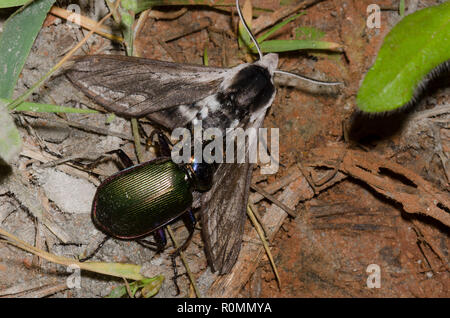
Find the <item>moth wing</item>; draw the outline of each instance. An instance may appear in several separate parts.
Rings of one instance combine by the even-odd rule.
[[[216,92],[224,79],[227,69],[166,62],[136,57],[109,55],[93,55],[76,58],[72,67],[66,73],[71,82],[99,104],[103,106],[108,110],[127,117],[139,117],[179,105],[189,105]]]
[[[202,196],[202,210],[201,214],[202,222],[202,233],[205,244],[206,255],[213,270],[223,274],[230,272],[238,257],[241,248],[246,218],[246,210],[253,167],[250,163],[234,164],[226,163],[228,164],[221,164],[216,172],[213,188]]]

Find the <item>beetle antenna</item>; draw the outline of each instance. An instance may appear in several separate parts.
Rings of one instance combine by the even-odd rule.
[[[332,86],[337,85],[341,85],[344,83],[340,82],[327,82],[313,79],[303,76],[293,73],[285,71],[279,70],[275,70],[274,73],[283,74],[298,78],[305,81],[315,84],[321,85]]]
[[[239,0],[236,0],[236,5],[238,14],[242,23],[246,30],[253,42],[254,43],[259,55],[260,59],[262,59],[263,55],[261,50],[257,41],[250,30],[242,14],[239,3]]]

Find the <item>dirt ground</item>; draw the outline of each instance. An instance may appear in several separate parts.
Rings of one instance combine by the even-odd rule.
[[[257,168],[252,179],[263,189],[297,172],[299,177],[278,189],[273,196],[281,198],[290,188],[296,196],[290,203],[299,215],[296,219],[281,215],[279,226],[274,229],[268,225],[271,250],[280,276],[280,289],[267,258],[259,248],[258,257],[250,253],[252,245],[259,246],[254,228],[247,221],[244,247],[240,257],[257,261],[238,269],[242,274],[226,280],[212,273],[207,265],[199,229],[185,253],[202,295],[209,296],[224,295],[242,297],[450,297],[449,246],[449,228],[438,219],[410,211],[405,202],[427,208],[430,197],[442,198],[442,202],[449,202],[450,152],[450,75],[445,72],[429,85],[424,95],[414,107],[388,115],[368,117],[356,113],[355,97],[363,76],[372,64],[384,37],[400,19],[397,0],[375,1],[325,0],[311,2],[304,15],[277,32],[272,38],[293,39],[299,26],[316,28],[324,32],[323,40],[342,44],[343,52],[307,51],[280,54],[279,68],[323,80],[345,82],[343,87],[331,90],[303,84],[299,87],[278,86],[275,100],[266,116],[264,127],[280,129],[280,168],[279,173],[263,178]],[[132,136],[129,121],[118,117],[107,123],[105,113],[90,115],[16,113],[15,117],[24,139],[24,150],[13,171],[16,178],[0,184],[0,227],[30,243],[58,255],[75,257],[95,246],[103,237],[90,220],[90,206],[96,187],[103,178],[118,170],[111,160],[98,165],[95,175],[85,169],[62,164],[55,167],[42,167],[43,163],[77,155],[87,164],[107,151],[122,148],[131,158],[136,158],[132,141],[118,136]],[[211,66],[233,66],[245,61],[246,57],[238,48],[235,33],[237,22],[236,13],[200,6],[189,6],[184,14],[172,20],[147,18],[136,38],[136,51],[141,56],[161,60],[201,64],[205,45]],[[68,289],[66,285],[67,269],[0,242],[0,296],[55,297],[103,297],[113,288],[124,284],[123,280],[82,271],[81,288]],[[49,69],[87,33],[50,14],[35,43],[14,96],[19,95]],[[173,273],[168,250],[160,255],[132,241],[109,240],[95,257],[98,261],[124,262],[144,265],[149,275],[162,274],[167,278],[156,297],[175,297],[176,293],[172,279]],[[70,84],[61,71],[32,95],[33,101],[76,107],[93,107],[102,110]],[[121,46],[95,34],[78,54],[124,54]],[[397,201],[400,192],[383,194],[371,181],[376,173],[370,169],[374,162],[384,169],[383,181],[405,191],[410,201]],[[373,2],[381,6],[381,29],[366,27],[367,6]],[[373,264],[379,267],[381,276],[379,288],[368,288],[369,268]],[[359,165],[373,174],[366,179],[344,164],[361,157]],[[406,2],[409,12],[443,2],[411,0]],[[178,279],[182,297],[195,295],[185,274]],[[258,212],[268,220],[273,204],[264,198],[257,203]],[[334,173],[325,183],[314,187],[310,182],[315,175],[321,177],[325,167]],[[54,226],[52,231],[35,217],[36,206],[43,207],[45,217]],[[281,8],[277,1],[253,1],[254,6],[274,10]],[[181,221],[172,225],[181,241],[187,231]],[[93,8],[84,4],[82,13],[96,19]],[[449,208],[445,203],[438,203],[436,208],[448,216]],[[154,128],[144,119],[141,126],[147,134]],[[181,262],[177,258],[178,273],[186,272]],[[150,150],[144,154],[147,159],[155,156]],[[95,133],[88,127],[97,127],[103,131]],[[59,7],[67,7],[68,1],[60,1]],[[161,9],[166,14],[180,9]],[[73,127],[75,122],[83,125],[82,129]],[[98,10],[100,18],[106,11]],[[5,10],[2,20],[9,15]]]

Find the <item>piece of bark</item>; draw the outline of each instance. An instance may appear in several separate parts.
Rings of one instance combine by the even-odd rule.
[[[340,171],[352,177],[360,180],[364,182],[377,192],[390,199],[401,204],[405,212],[413,214],[422,214],[433,218],[447,226],[450,227],[450,207],[450,196],[445,192],[438,189],[433,185],[414,172],[396,163],[391,160],[387,160],[375,154],[356,150],[351,150],[340,147],[326,147],[312,150],[309,154],[311,159],[309,166],[336,168]]]

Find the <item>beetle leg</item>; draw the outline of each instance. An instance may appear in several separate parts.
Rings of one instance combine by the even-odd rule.
[[[164,228],[161,228],[157,230],[154,235],[155,236],[155,240],[157,244],[157,253],[161,252],[164,248],[166,246],[167,240],[165,233]]]
[[[118,149],[107,152],[96,159],[92,162],[88,164],[78,163],[79,162],[74,162],[74,164],[78,165],[84,168],[84,169],[91,170],[95,167],[106,158],[111,157],[106,155],[118,154],[117,155],[125,169],[126,168],[136,165],[133,162],[123,150],[119,149]]]
[[[117,150],[113,150],[106,153],[109,154],[117,154],[117,155],[121,162],[124,166],[124,168],[128,168],[132,166],[134,166],[134,164],[133,162],[125,152],[121,149],[115,149]]]
[[[151,249],[156,251],[156,253],[159,253],[163,251],[167,242],[166,236],[163,228],[160,228],[153,233],[154,239],[155,237],[155,242],[150,241],[142,239],[136,241],[139,243],[139,244],[143,246]]]
[[[180,293],[180,289],[177,282],[178,277],[183,276],[178,274],[176,263],[175,259],[177,255],[173,254],[171,256],[172,265],[174,273],[174,275],[172,279],[176,288],[176,295],[177,297]]]
[[[176,288],[177,292],[176,296],[180,294],[180,290],[178,285],[177,282],[177,278],[185,274],[178,274],[177,268],[175,260],[179,253],[187,248],[192,238],[194,232],[196,221],[195,217],[191,209],[189,209],[187,213],[183,214],[183,220],[185,224],[189,231],[189,235],[185,242],[173,252],[172,252],[170,256],[172,261],[173,271],[174,269],[174,275],[172,279]]]
[[[176,257],[179,253],[180,251],[184,251],[188,246],[191,240],[194,233],[194,232],[196,221],[195,217],[191,209],[189,209],[187,213],[183,214],[182,218],[185,224],[189,231],[189,235],[185,242],[173,252],[171,253]]]
[[[170,146],[172,146],[172,144],[168,137],[165,135],[159,130],[153,130],[148,139],[147,143],[151,143],[155,135],[157,135],[158,139],[158,145],[157,149],[159,154],[157,155],[161,156],[170,157],[171,153]]]
[[[110,236],[105,236],[105,237],[102,241],[92,253],[85,257],[79,259],[79,262],[85,262],[85,261],[90,259],[101,249],[108,239],[110,239]]]

